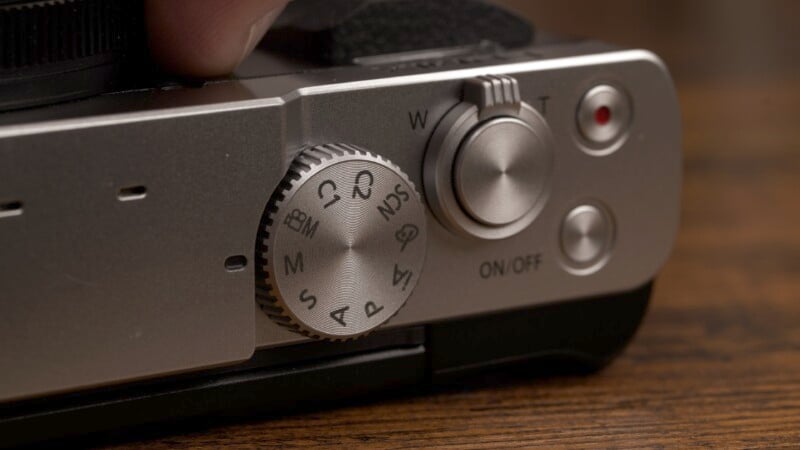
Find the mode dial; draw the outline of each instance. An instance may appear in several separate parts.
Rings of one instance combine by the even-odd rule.
[[[416,285],[423,266],[426,248],[426,218],[424,208],[413,184],[401,170],[389,161],[352,145],[336,144],[312,147],[302,151],[292,164],[285,178],[268,204],[259,241],[263,267],[260,274],[263,284],[257,296],[262,309],[279,324],[312,337],[336,340],[353,338],[371,331],[391,318],[404,304]]]

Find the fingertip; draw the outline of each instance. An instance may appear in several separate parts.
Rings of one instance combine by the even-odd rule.
[[[146,0],[148,39],[152,55],[164,70],[186,76],[197,77],[212,77],[230,73],[254,47],[277,17],[289,0]]]

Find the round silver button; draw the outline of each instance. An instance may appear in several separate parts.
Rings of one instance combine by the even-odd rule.
[[[591,270],[597,268],[605,262],[613,244],[614,234],[614,225],[609,212],[596,206],[585,204],[572,209],[565,217],[561,230],[561,245],[564,255],[568,258],[570,265],[577,269]]]
[[[611,144],[623,135],[631,120],[631,106],[627,95],[615,87],[608,85],[598,85],[589,90],[582,99],[579,105],[577,113],[577,122],[580,133],[585,139],[594,144],[599,145]]]
[[[546,145],[528,124],[519,119],[503,117],[491,120],[477,127],[465,140],[458,152],[455,163],[455,188],[460,204],[473,219],[490,226],[506,225],[520,219],[531,210],[544,192],[548,166],[547,161]]]

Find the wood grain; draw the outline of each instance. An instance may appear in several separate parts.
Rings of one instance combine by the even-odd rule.
[[[443,389],[384,398],[328,410],[217,427],[125,445],[158,448],[178,446],[293,447],[345,448],[366,446],[388,448],[638,447],[800,447],[800,120],[800,78],[795,61],[786,60],[797,48],[800,31],[782,29],[752,38],[764,41],[750,49],[753,57],[773,63],[759,68],[748,67],[747,56],[729,52],[727,38],[734,30],[714,30],[708,39],[689,42],[692,35],[701,36],[705,26],[690,2],[659,3],[668,11],[643,17],[621,7],[632,2],[614,2],[634,25],[630,34],[570,14],[568,9],[532,1],[529,8],[548,8],[544,23],[583,25],[595,36],[634,40],[665,55],[677,78],[683,112],[685,164],[682,226],[674,253],[658,279],[652,306],[637,337],[622,356],[602,372],[581,376],[530,376],[519,371],[475,379]],[[736,8],[744,9],[740,22],[727,18],[731,27],[759,19],[748,13],[756,3],[763,6],[763,16],[777,17],[796,12],[798,2],[725,2],[718,14],[735,15]],[[697,67],[704,50],[712,61],[739,58],[720,67]],[[709,7],[720,7],[719,1],[703,5],[703,18]],[[509,2],[522,9],[525,2]]]

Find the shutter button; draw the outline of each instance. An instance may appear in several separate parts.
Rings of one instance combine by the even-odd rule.
[[[531,210],[543,193],[547,176],[545,144],[528,124],[519,119],[503,117],[491,120],[475,129],[462,145],[455,162],[455,186],[458,198],[462,206],[474,219],[488,225],[499,226],[511,223],[519,219]]]

